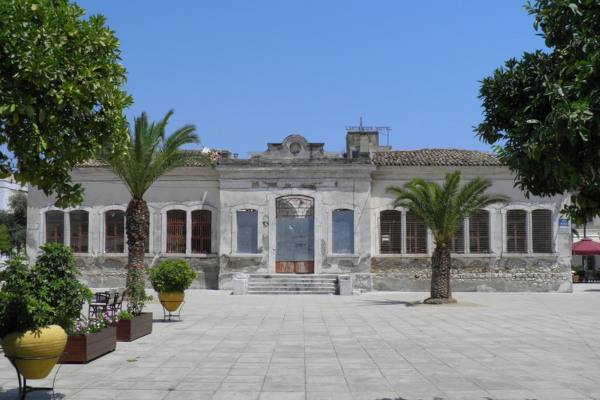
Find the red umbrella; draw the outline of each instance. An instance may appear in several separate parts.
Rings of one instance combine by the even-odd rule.
[[[582,255],[587,256],[596,255],[600,255],[600,243],[596,242],[589,238],[583,238],[582,240],[572,244],[572,255]]]

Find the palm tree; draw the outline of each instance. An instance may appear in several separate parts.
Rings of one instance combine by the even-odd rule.
[[[490,181],[477,177],[460,188],[460,170],[452,173],[447,173],[443,187],[436,183],[418,178],[412,180],[401,187],[389,187],[387,191],[395,195],[394,206],[407,208],[415,217],[422,221],[432,234],[435,246],[431,259],[432,271],[430,298],[426,299],[426,303],[435,304],[456,302],[452,297],[450,285],[451,259],[448,243],[452,236],[461,226],[464,220],[490,204],[507,201],[509,197],[502,195],[488,195],[484,193],[491,185]]]
[[[126,211],[126,229],[128,250],[127,281],[129,283],[132,268],[143,268],[144,262],[144,249],[149,229],[149,210],[146,202],[143,197],[152,184],[165,173],[194,161],[212,165],[212,161],[206,156],[195,152],[181,150],[181,146],[192,143],[198,144],[199,140],[195,132],[195,126],[188,124],[178,129],[167,137],[164,132],[169,119],[173,113],[171,109],[161,121],[149,123],[145,112],[136,118],[133,133],[130,129],[130,141],[126,145],[126,153],[121,155],[103,154],[101,157],[127,188],[132,197]]]

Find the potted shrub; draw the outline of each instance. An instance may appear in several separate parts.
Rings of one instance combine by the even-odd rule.
[[[42,252],[34,266],[30,267],[25,263],[25,258],[19,255],[13,255],[1,277],[5,282],[0,292],[0,336],[5,355],[14,358],[15,365],[21,375],[27,379],[42,379],[48,375],[58,360],[58,356],[64,351],[67,338],[66,329],[71,329],[85,302],[91,298],[92,294],[88,288],[79,282],[77,278],[80,274],[75,265],[75,261],[70,248],[57,244],[47,244],[41,247]],[[42,360],[24,359],[18,357],[32,358],[47,357]]]
[[[574,266],[573,264],[572,269],[572,279],[573,283],[578,283],[580,280],[580,275],[579,275],[582,268],[581,266]]]
[[[172,312],[178,309],[185,296],[184,291],[189,288],[196,276],[196,272],[192,270],[187,262],[180,260],[166,260],[153,267],[148,269],[149,278],[154,289],[158,294],[159,299],[165,310]]]
[[[149,299],[145,291],[145,283],[141,271],[135,267],[130,270],[130,279],[127,285],[127,294],[128,298],[127,311],[121,311],[118,316],[117,331],[117,341],[132,341],[138,338],[146,335],[152,332],[153,313],[149,312],[144,313],[143,310],[145,305],[145,301]]]

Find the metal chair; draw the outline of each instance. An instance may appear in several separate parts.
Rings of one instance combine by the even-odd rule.
[[[110,306],[111,310],[114,306],[117,289],[111,289],[104,292],[98,292],[94,294],[92,301],[90,301],[88,311],[88,318],[93,317],[91,316],[99,317],[99,313],[106,313]]]
[[[111,312],[113,315],[117,315],[122,309],[122,304],[124,300],[126,292],[126,288],[125,287],[121,287],[116,289],[114,304],[112,308]]]

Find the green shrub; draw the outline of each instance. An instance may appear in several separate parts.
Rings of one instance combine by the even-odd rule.
[[[192,270],[187,262],[180,260],[166,260],[147,270],[149,278],[154,289],[158,292],[182,292],[191,285],[196,276],[196,272]]]
[[[81,274],[75,265],[75,261],[70,248],[57,244],[47,244],[41,247],[42,253],[39,257],[37,262],[31,269],[25,262],[25,257],[14,254],[12,260],[7,262],[3,276],[5,283],[0,292],[0,338],[12,332],[36,331],[44,327],[56,324],[67,330],[72,328],[85,302],[91,298],[92,294],[89,289],[78,281],[77,277]]]
[[[133,318],[135,316],[131,313],[123,310],[119,312],[118,317],[119,320],[128,320]]]

